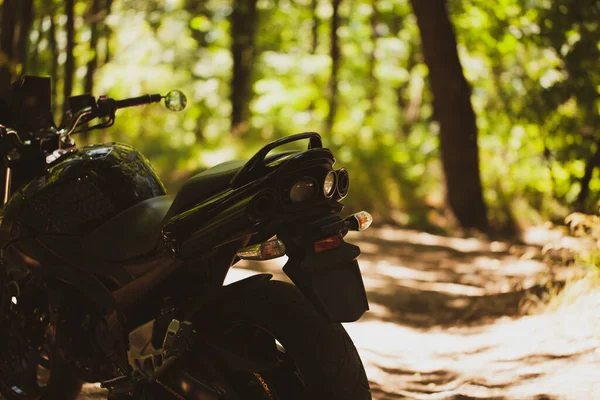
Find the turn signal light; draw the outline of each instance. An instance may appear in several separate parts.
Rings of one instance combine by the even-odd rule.
[[[365,230],[370,227],[371,223],[373,222],[373,218],[370,213],[364,211],[360,211],[346,218],[345,222],[348,229],[354,231],[361,231]]]
[[[263,243],[250,246],[241,249],[236,252],[237,256],[241,259],[248,260],[267,260],[277,258],[282,256],[286,254],[286,249],[284,244],[280,239],[275,239]]]
[[[314,251],[316,255],[323,252],[340,246],[342,242],[342,239],[340,235],[336,235],[334,236],[319,240],[314,243]]]

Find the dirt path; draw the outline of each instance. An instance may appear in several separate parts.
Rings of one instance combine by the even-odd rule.
[[[539,246],[511,246],[506,243],[442,237],[413,231],[382,229],[350,237],[349,241],[359,243],[363,252],[360,262],[372,309],[359,322],[346,325],[365,363],[375,400],[414,399],[600,399],[600,294],[588,296],[556,312],[519,318],[519,306],[527,296],[527,292],[541,293],[541,283],[549,274],[549,267],[539,260]],[[273,273],[276,279],[288,280],[280,270],[285,260],[279,259],[261,263],[241,263],[228,275],[228,281],[234,281],[257,272]],[[90,386],[89,391],[99,393]]]

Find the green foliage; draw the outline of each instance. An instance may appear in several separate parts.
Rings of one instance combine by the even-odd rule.
[[[600,52],[599,1],[562,1],[558,2],[509,0],[494,3],[472,0],[461,2],[455,13],[460,42],[463,46],[463,60],[467,75],[474,87],[473,102],[476,109],[481,136],[480,148],[482,152],[484,183],[498,179],[497,186],[488,184],[488,198],[495,200],[499,194],[525,197],[534,208],[551,218],[560,219],[565,215],[565,207],[573,204],[580,190],[579,181],[583,177],[586,162],[596,150],[600,136],[597,104],[600,87]],[[599,199],[597,188],[588,202],[592,205]],[[599,183],[596,175],[589,186],[596,189]]]
[[[149,157],[168,186],[174,190],[193,171],[232,158],[247,158],[268,141],[300,131],[322,131],[328,114],[327,87],[330,72],[329,35],[330,1],[320,0],[313,14],[311,0],[260,0],[253,72],[253,92],[249,128],[241,137],[229,133],[230,104],[229,98],[232,63],[228,17],[233,3],[223,0],[170,0],[166,1],[114,0],[96,53],[103,61],[109,48],[110,62],[101,63],[95,75],[95,93],[121,97],[180,89],[188,95],[188,109],[176,115],[156,106],[119,112],[115,128],[89,136],[88,141],[116,140],[131,143]],[[493,224],[506,225],[515,217],[563,219],[577,199],[586,165],[600,147],[600,3],[596,0],[499,0],[449,0],[465,74],[473,88],[472,99],[479,126],[482,178]],[[443,190],[437,134],[416,23],[408,0],[344,0],[340,9],[342,25],[338,32],[342,54],[338,88],[339,108],[333,130],[323,141],[336,152],[339,164],[349,168],[353,187],[347,202],[351,209],[367,208],[384,219],[419,226],[431,223],[431,209],[443,206]],[[29,73],[50,74],[52,59],[49,49],[50,15],[56,15],[59,70],[65,61],[63,2],[37,0],[31,39]],[[82,92],[87,60],[91,59],[88,2],[76,3],[76,93]],[[586,206],[591,208],[600,198],[600,176],[593,174]],[[317,47],[313,48],[313,25],[317,24]],[[63,85],[59,73],[58,94]]]

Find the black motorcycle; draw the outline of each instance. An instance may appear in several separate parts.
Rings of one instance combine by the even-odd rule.
[[[50,109],[50,79],[27,76],[13,85],[10,100],[0,106],[0,149],[5,169],[5,188],[0,231],[0,393],[9,400],[76,399],[83,382],[100,382],[112,399],[138,399],[271,400],[321,399],[362,400],[371,398],[368,381],[357,350],[340,323],[355,321],[369,308],[358,264],[359,248],[344,241],[347,232],[367,229],[372,217],[365,211],[340,219],[341,201],[348,193],[349,175],[345,169],[334,169],[335,158],[314,132],[292,135],[266,145],[249,160],[225,162],[190,178],[172,200],[146,158],[130,146],[116,142],[76,148],[72,135],[113,125],[117,109],[163,101],[168,108],[177,112],[185,107],[186,99],[180,91],[119,100],[88,95],[70,96],[62,125],[56,128]],[[224,286],[227,270],[240,259],[265,260],[286,255],[288,260],[283,269],[295,285],[273,280],[270,274],[261,274]],[[281,145],[307,139],[308,150],[273,152]]]

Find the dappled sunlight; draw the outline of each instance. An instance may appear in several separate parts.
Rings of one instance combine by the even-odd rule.
[[[598,331],[598,315],[587,322],[580,321],[579,308],[573,307],[561,313],[529,317],[514,321],[508,320],[487,326],[483,329],[455,328],[425,331],[385,322],[365,321],[345,325],[358,347],[372,382],[387,393],[397,394],[456,391],[462,395],[489,399],[500,397],[519,399],[543,393],[577,399],[576,394],[592,390],[589,382],[597,382],[600,377],[600,370],[596,367],[600,359],[600,337],[589,333]],[[573,390],[571,384],[584,385],[579,387],[580,392]],[[444,393],[448,397],[454,393]]]
[[[344,325],[357,347],[371,383],[374,400],[407,399],[505,399],[509,400],[566,398],[576,400],[589,398],[589,393],[600,393],[596,382],[600,382],[600,315],[600,295],[589,295],[551,313],[521,317],[519,306],[529,287],[538,290],[539,277],[548,271],[548,266],[519,252],[513,254],[508,243],[449,238],[428,234],[416,234],[412,231],[371,229],[366,233],[349,235],[348,240],[361,246],[360,266],[370,303],[370,310],[357,322]],[[240,261],[228,274],[226,283],[231,283],[258,273],[271,273],[275,279],[290,281],[282,271],[288,257],[262,262]],[[99,389],[93,385],[86,388],[92,394]]]
[[[233,243],[251,222],[259,236],[279,224],[299,224],[296,235],[329,235],[336,225],[320,219],[343,203],[344,215],[367,209],[376,222],[367,232],[350,232],[346,240],[361,246],[360,269],[371,308],[358,322],[346,325],[365,362],[375,400],[412,399],[600,399],[600,299],[588,292],[600,282],[600,69],[600,0],[430,1],[417,0],[205,1],[181,0],[0,0],[0,133],[6,208],[2,235],[7,255],[7,288],[16,292],[38,286],[38,279],[18,280],[11,271],[31,264],[26,253],[39,244],[52,244],[62,258],[85,259],[84,248],[59,245],[71,233],[87,243],[119,206],[134,206],[121,191],[96,185],[106,201],[80,202],[47,218],[44,197],[60,198],[44,186],[62,161],[78,159],[77,147],[118,141],[134,147],[124,164],[148,160],[161,182],[150,176],[154,189],[135,191],[137,200],[165,193],[174,198],[184,185],[187,189],[156,224],[140,213],[140,225],[120,214],[115,220],[134,226],[123,264],[114,259],[114,269],[92,271],[114,284],[135,279],[117,265],[142,262],[170,247],[176,250],[189,233],[201,242],[197,229],[210,233],[207,247],[198,248],[212,263],[218,243]],[[150,274],[130,286],[149,301],[124,305],[123,312],[160,305],[160,313],[200,293],[166,293],[187,276],[183,274],[138,291]],[[290,281],[282,269],[288,259],[284,257],[264,262],[239,261],[224,279],[229,285],[257,274],[271,274],[275,280]],[[127,98],[152,93],[165,95],[172,88],[187,93],[187,108],[176,113],[160,106],[128,107],[145,101]],[[230,180],[229,173],[214,174],[206,192],[191,190],[203,180],[192,178],[202,171],[228,160],[252,160]],[[65,350],[67,360],[79,367],[99,355],[83,351],[77,340]],[[281,163],[267,163],[260,149],[274,153],[284,150],[306,151],[306,157],[280,158]],[[303,199],[296,199],[290,188],[309,177],[319,190]],[[280,148],[281,138],[308,131],[320,134],[322,141],[296,138]],[[331,194],[323,183],[323,169],[337,169]],[[26,75],[50,77],[53,86],[28,85]],[[345,300],[344,289],[332,289],[318,296]],[[105,396],[97,385],[86,385],[88,399]],[[104,350],[114,347],[99,330],[94,338]],[[127,323],[159,315],[146,308]],[[29,363],[28,357],[17,357],[2,369]],[[255,191],[276,196],[276,204],[261,200]],[[212,281],[215,275],[205,269],[195,279]],[[349,374],[341,374],[327,383],[343,385]],[[338,172],[343,166],[350,176],[350,192],[345,197],[348,180]],[[571,282],[587,273],[595,282]],[[86,164],[100,170],[102,156]],[[80,329],[98,321],[89,314]],[[14,222],[10,210],[24,206]],[[8,301],[10,315],[21,312]],[[67,227],[86,220],[76,232]],[[334,367],[320,365],[332,377]],[[110,334],[116,325],[107,318]],[[253,220],[235,225],[236,218]]]
[[[350,233],[346,239],[361,246],[360,266],[370,303],[377,312],[368,312],[364,319],[391,321],[423,328],[441,325],[448,326],[490,318],[518,315],[521,301],[529,288],[540,290],[538,283],[549,267],[542,262],[523,255],[528,251],[539,251],[538,247],[515,252],[509,244],[497,241],[491,242],[479,239],[459,239],[408,230],[372,228],[365,233]],[[226,278],[228,283],[247,276],[249,269],[258,273],[272,273],[276,279],[290,281],[282,270],[288,258],[283,258],[262,262],[239,262]]]
[[[417,244],[429,246],[443,246],[460,252],[467,253],[479,251],[499,252],[508,250],[508,245],[497,242],[489,242],[475,238],[461,238],[441,236],[423,232],[408,230],[398,230],[390,228],[381,228],[374,236],[385,240],[394,241],[400,241],[413,244]]]
[[[348,235],[348,240],[361,246],[360,266],[370,303],[370,310],[356,323],[344,324],[356,345],[363,360],[372,386],[375,400],[411,398],[444,399],[482,399],[567,398],[578,399],[577,394],[591,392],[590,382],[600,381],[600,372],[596,365],[600,360],[600,337],[589,332],[600,332],[598,313],[600,300],[588,300],[588,306],[576,305],[551,314],[513,318],[520,316],[520,303],[527,295],[528,288],[539,294],[539,282],[549,270],[548,266],[536,258],[541,248],[525,245],[515,249],[508,243],[475,239],[450,238],[407,230],[371,229],[365,233]],[[265,262],[239,263],[228,278],[239,278],[255,272],[269,272],[281,278],[284,259]]]

